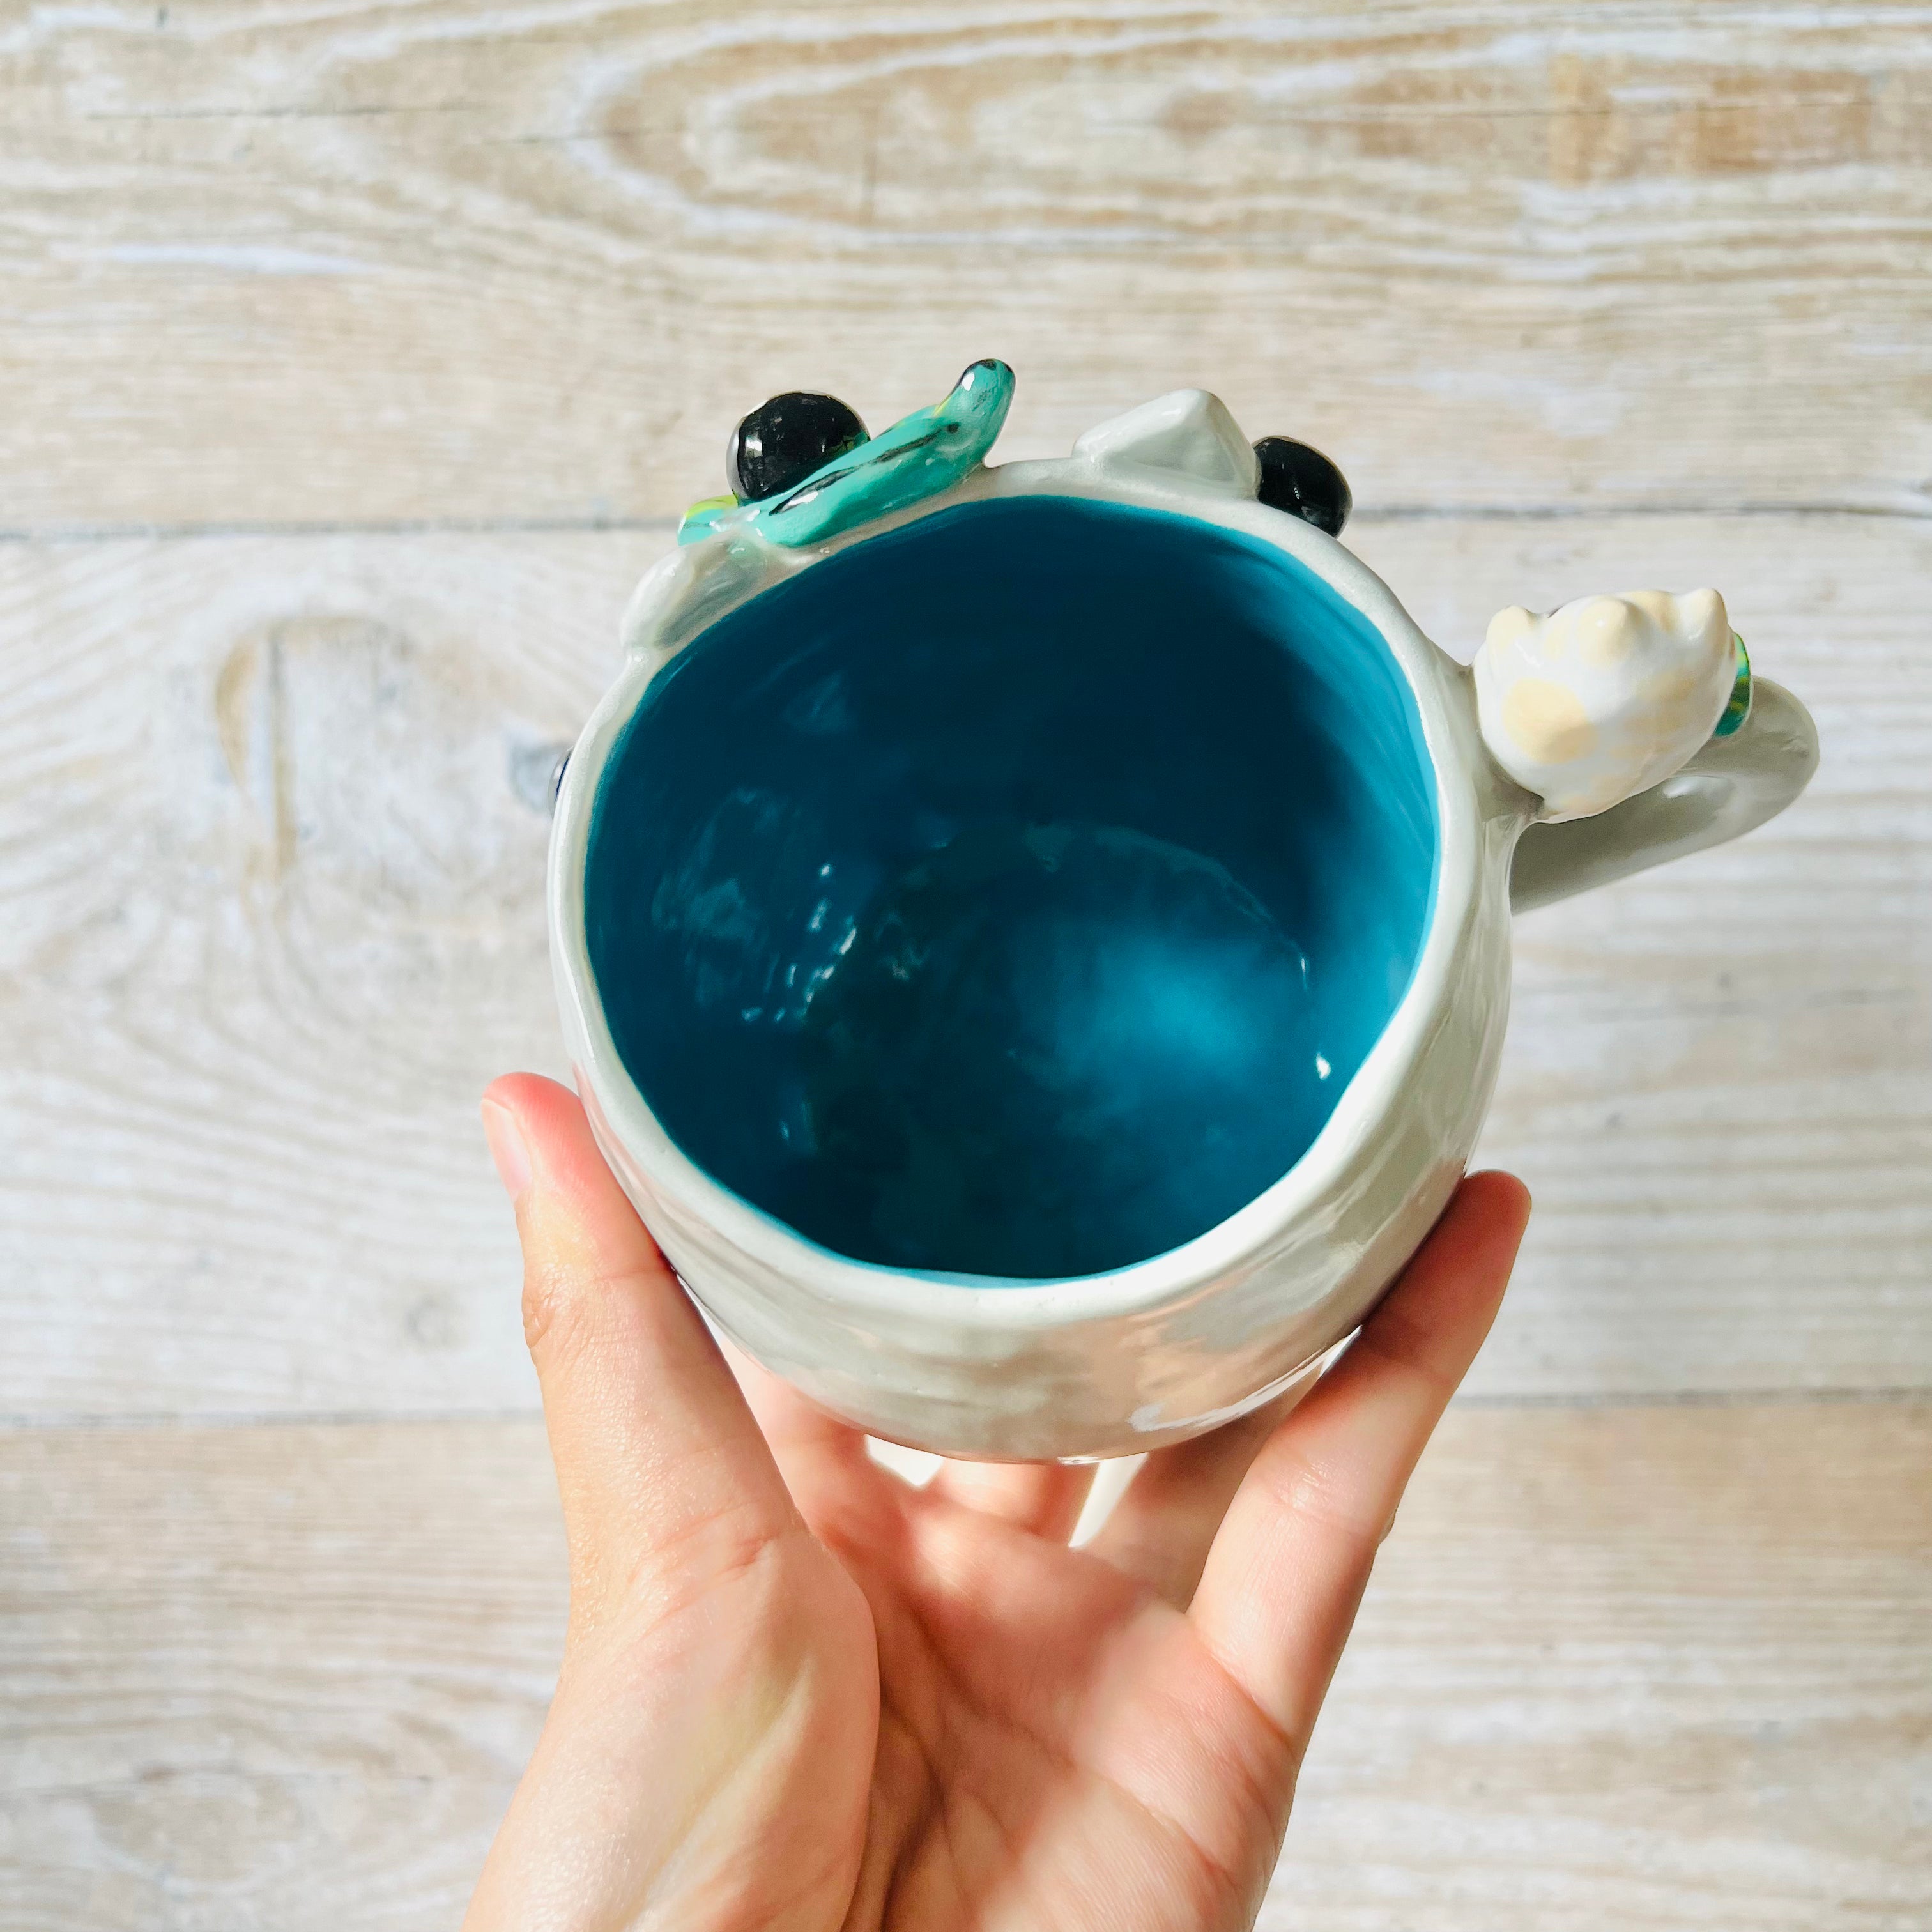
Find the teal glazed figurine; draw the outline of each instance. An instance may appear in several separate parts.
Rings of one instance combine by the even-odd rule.
[[[944,400],[873,436],[844,403],[801,391],[775,398],[741,422],[727,452],[730,495],[696,506],[625,615],[626,666],[582,734],[560,785],[549,877],[552,953],[567,1041],[598,1141],[628,1195],[716,1325],[821,1406],[883,1437],[956,1456],[1024,1460],[1130,1454],[1211,1429],[1265,1400],[1358,1324],[1426,1234],[1469,1158],[1494,1084],[1509,996],[1510,915],[1748,831],[1798,795],[1816,758],[1803,707],[1753,672],[1718,592],[1636,591],[1498,614],[1468,665],[1435,646],[1339,538],[1352,506],[1342,472],[1322,452],[1282,436],[1251,443],[1213,395],[1179,391],[1094,427],[1064,459],[988,466],[1014,377],[976,362]]]
[[[1014,392],[1014,374],[1004,363],[986,359],[970,366],[945,400],[908,416],[878,436],[833,447],[825,460],[794,481],[776,466],[761,495],[742,500],[738,494],[702,501],[688,512],[678,534],[680,544],[702,542],[716,535],[755,529],[768,542],[790,548],[814,544],[918,503],[959,482],[985,459],[1004,425]],[[862,438],[862,423],[835,399],[799,394],[773,400],[761,416],[790,403],[795,418],[814,405],[824,414],[844,413]],[[730,459],[735,482],[741,481],[748,422],[733,437]],[[826,442],[814,433],[811,444],[814,453]]]

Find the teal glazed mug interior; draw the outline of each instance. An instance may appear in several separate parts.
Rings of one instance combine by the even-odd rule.
[[[1183,391],[1089,431],[1066,460],[987,466],[1012,378],[980,363],[945,401],[872,439],[830,398],[777,398],[733,439],[731,496],[700,505],[626,616],[627,664],[573,752],[560,790],[551,858],[552,947],[568,1046],[600,1147],[686,1283],[718,1328],[818,1403],[881,1436],[953,1456],[1031,1459],[1127,1454],[1198,1433],[1267,1399],[1360,1322],[1439,1214],[1472,1150],[1493,1085],[1508,997],[1510,912],[1748,830],[1797,795],[1816,759],[1802,708],[1750,672],[1716,594],[1640,592],[1498,616],[1472,668],[1437,649],[1337,538],[1348,490],[1326,459],[1280,438],[1250,446],[1214,398]]]

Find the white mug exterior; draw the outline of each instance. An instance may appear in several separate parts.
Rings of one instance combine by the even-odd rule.
[[[1258,1406],[1358,1324],[1441,1214],[1474,1147],[1495,1083],[1509,998],[1511,855],[1540,802],[1503,775],[1484,748],[1471,674],[1425,637],[1378,578],[1336,540],[1212,475],[1215,464],[1154,462],[1123,418],[1124,434],[1089,434],[1070,459],[982,469],[926,503],[799,553],[710,542],[666,560],[643,584],[626,622],[632,650],[568,763],[552,834],[549,904],[554,968],[568,1051],[597,1140],[613,1170],[693,1295],[723,1333],[818,1404],[882,1438],[947,1455],[991,1460],[1088,1458],[1136,1453],[1198,1434]],[[1372,622],[1409,682],[1436,778],[1439,850],[1433,903],[1422,952],[1404,998],[1313,1143],[1286,1175],[1235,1214],[1181,1247],[1103,1275],[1016,1286],[857,1263],[813,1243],[719,1184],[683,1155],[654,1115],[617,1053],[597,994],[586,940],[584,881],[592,807],[607,758],[652,679],[695,634],[766,585],[835,551],[960,502],[1032,495],[1082,497],[1179,513],[1283,550]],[[1226,410],[1198,392],[1148,406],[1161,458],[1193,419],[1216,442],[1227,442]]]

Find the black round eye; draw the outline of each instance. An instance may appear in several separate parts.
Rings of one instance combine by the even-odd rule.
[[[1257,494],[1262,503],[1300,518],[1333,536],[1340,535],[1352,509],[1352,495],[1342,472],[1328,457],[1310,446],[1284,437],[1269,436],[1254,444],[1262,472]]]
[[[793,488],[826,463],[867,440],[867,430],[856,412],[834,397],[808,392],[789,392],[772,398],[740,422],[727,445],[727,478],[732,492],[742,502],[762,501]]]

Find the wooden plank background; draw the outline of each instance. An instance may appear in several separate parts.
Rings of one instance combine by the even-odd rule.
[[[1825,762],[1802,805],[1750,840],[1523,921],[1510,1046],[1488,1149],[1532,1180],[1539,1211],[1512,1301],[1389,1546],[1315,1750],[1266,1924],[1364,1932],[1526,1932],[1553,1924],[1922,1932],[1932,1923],[1932,7],[1463,1],[1329,10],[1148,0],[950,6],[468,0],[0,8],[0,1931],[280,1932],[451,1924],[543,1710],[562,1610],[555,1511],[517,1318],[514,1252],[474,1122],[477,1088],[506,1066],[556,1064],[540,910],[545,765],[611,674],[616,613],[746,406],[784,386],[832,388],[880,424],[992,352],[1022,376],[1005,454],[1051,453],[1096,418],[1183,382],[1216,388],[1247,424],[1329,447],[1361,505],[1348,538],[1445,644],[1468,650],[1492,609],[1643,582],[1722,586],[1760,664],[1814,706]]]

